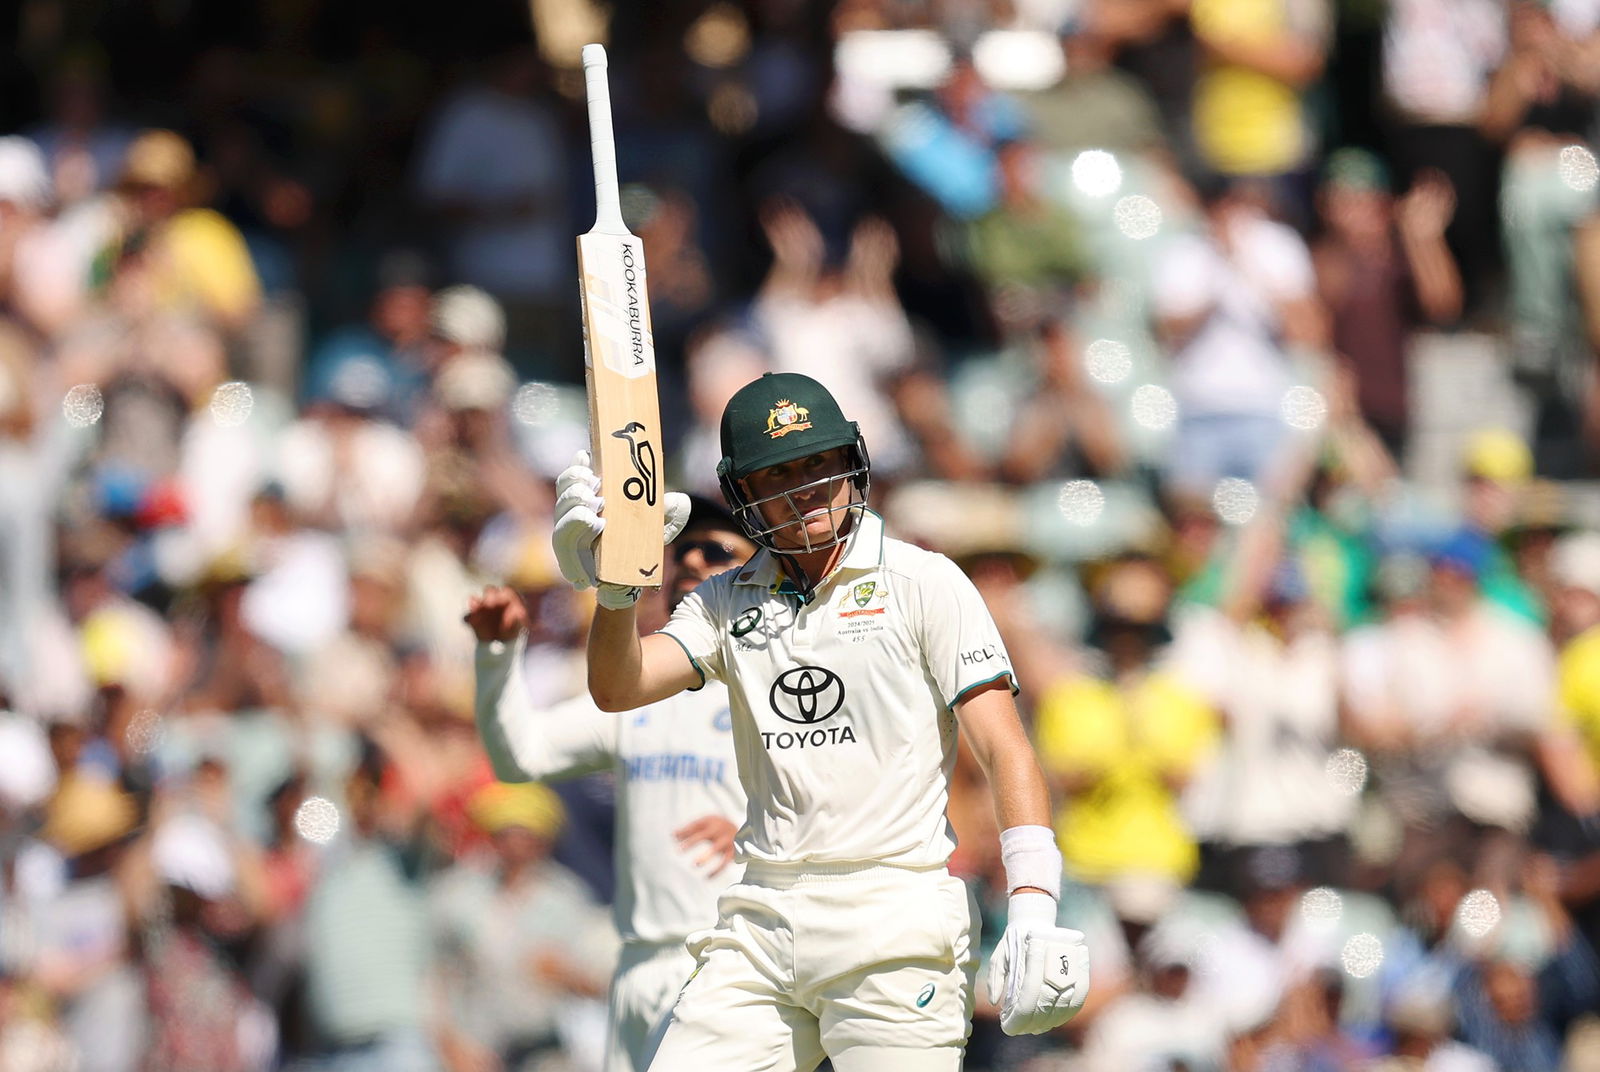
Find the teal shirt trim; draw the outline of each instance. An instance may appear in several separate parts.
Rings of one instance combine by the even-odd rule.
[[[707,681],[707,675],[699,662],[688,649],[681,639],[668,632],[663,631],[658,634],[667,636],[682,648],[691,665],[700,678],[700,684],[686,690],[691,692],[698,691],[704,687]]]
[[[1010,692],[1012,696],[1019,694],[1020,690],[1012,670],[1005,670],[987,679],[975,683],[964,689],[947,705],[947,709],[952,710],[970,693],[1003,678],[1010,678]]]

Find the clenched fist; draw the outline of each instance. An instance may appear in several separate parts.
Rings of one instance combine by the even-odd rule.
[[[521,599],[511,588],[502,586],[487,586],[480,595],[470,597],[467,612],[463,620],[471,627],[479,643],[511,642],[527,627],[528,613]]]

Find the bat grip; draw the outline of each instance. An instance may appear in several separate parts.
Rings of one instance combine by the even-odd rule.
[[[595,229],[602,233],[626,234],[627,230],[620,210],[619,187],[615,156],[615,147],[607,73],[607,57],[604,47],[598,44],[587,44],[582,50],[594,174],[597,215]]]

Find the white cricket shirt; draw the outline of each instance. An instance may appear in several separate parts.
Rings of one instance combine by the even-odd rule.
[[[617,772],[617,808],[614,858],[618,879],[613,914],[618,932],[625,942],[681,942],[689,933],[715,924],[717,895],[738,879],[741,868],[734,864],[713,876],[693,862],[705,849],[704,842],[681,848],[673,833],[694,820],[714,813],[738,825],[746,812],[745,797],[736,775],[726,691],[719,687],[684,693],[627,713],[609,713],[599,710],[586,692],[542,711],[531,707],[521,678],[524,644],[520,639],[515,646],[478,644],[476,656],[476,717],[482,738],[498,772],[520,771],[524,780],[554,780],[610,768]]]
[[[682,601],[663,631],[679,642],[704,676],[727,684],[739,775],[749,799],[748,817],[739,837],[740,859],[780,863],[872,861],[916,868],[941,866],[956,844],[945,813],[956,744],[954,706],[966,692],[1002,678],[1015,690],[1010,662],[994,622],[974,586],[948,558],[884,536],[882,519],[868,510],[861,518],[840,566],[804,600],[767,550],[760,551],[745,567],[708,579]]]

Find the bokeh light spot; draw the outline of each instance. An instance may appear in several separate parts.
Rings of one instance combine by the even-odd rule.
[[[1325,766],[1325,772],[1332,787],[1342,795],[1351,796],[1359,794],[1365,787],[1368,775],[1368,764],[1364,754],[1353,748],[1345,747],[1337,750],[1328,757]]]
[[[1107,151],[1095,149],[1080,152],[1071,165],[1072,182],[1079,191],[1090,197],[1101,198],[1116,192],[1122,185],[1122,170],[1115,156]]]
[[[213,394],[209,406],[212,417],[218,425],[225,427],[235,427],[243,424],[249,417],[253,409],[253,394],[249,385],[239,381],[230,381],[220,385]]]
[[[1104,509],[1104,495],[1097,484],[1089,480],[1078,479],[1066,482],[1060,489],[1057,502],[1060,512],[1069,522],[1082,526],[1088,526],[1098,520]]]
[[[340,814],[338,809],[328,798],[313,796],[304,800],[296,811],[293,820],[296,831],[305,840],[318,844],[328,844],[340,829]]]
[[[531,382],[523,385],[516,391],[512,403],[512,413],[519,422],[529,425],[535,425],[547,422],[556,416],[559,402],[557,391],[551,384],[540,382]]]
[[[164,720],[158,712],[150,709],[142,709],[135,714],[128,724],[125,731],[125,742],[132,753],[142,756],[149,755],[160,745],[164,732]]]
[[[1352,936],[1346,941],[1341,952],[1341,962],[1345,972],[1353,978],[1366,978],[1374,974],[1382,964],[1384,957],[1384,949],[1381,941],[1376,935],[1364,932]]]
[[[1320,428],[1327,418],[1328,408],[1326,400],[1321,392],[1308,385],[1298,385],[1289,388],[1283,395],[1280,405],[1280,414],[1283,421],[1292,428],[1303,431],[1311,431]]]
[[[1151,238],[1159,232],[1163,219],[1162,211],[1155,201],[1145,195],[1129,195],[1118,200],[1113,209],[1113,220],[1118,230],[1126,237],[1135,241]]]
[[[1335,890],[1328,887],[1319,887],[1306,891],[1301,900],[1301,911],[1304,918],[1311,921],[1328,922],[1336,921],[1342,916],[1343,908],[1342,896]]]
[[[1128,346],[1120,341],[1102,338],[1092,341],[1085,351],[1085,367],[1091,377],[1100,383],[1115,384],[1120,382],[1128,376],[1132,368],[1131,352]]]
[[[81,428],[96,424],[104,415],[104,399],[99,387],[94,383],[76,385],[67,391],[62,402],[63,415],[70,425]]]
[[[1600,166],[1594,154],[1586,146],[1572,145],[1564,148],[1560,151],[1558,159],[1558,173],[1562,181],[1572,189],[1582,192],[1594,191],[1600,183]]]
[[[1456,908],[1456,919],[1463,931],[1473,938],[1482,938],[1495,928],[1501,920],[1502,912],[1498,898],[1487,889],[1476,889],[1465,895]]]
[[[1241,525],[1248,523],[1255,515],[1259,506],[1259,494],[1254,484],[1248,480],[1230,477],[1220,480],[1213,491],[1212,504],[1217,516],[1228,524]]]
[[[1166,388],[1155,384],[1145,384],[1134,390],[1130,400],[1130,409],[1133,420],[1142,427],[1153,430],[1163,430],[1171,427],[1177,419],[1178,411],[1176,399]]]

